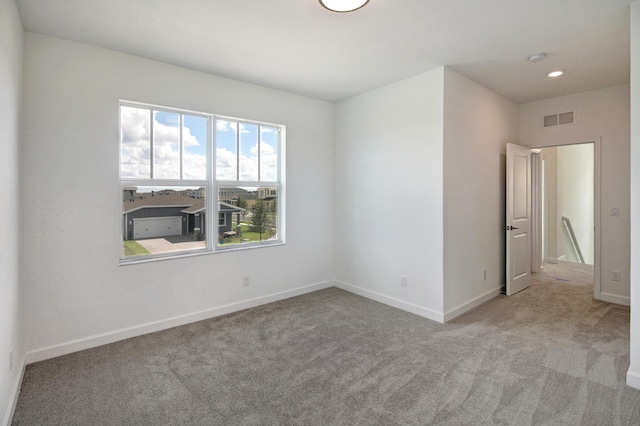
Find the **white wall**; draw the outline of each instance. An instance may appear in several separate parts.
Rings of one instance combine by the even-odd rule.
[[[24,364],[24,340],[21,324],[22,311],[21,306],[22,289],[19,284],[20,222],[19,154],[21,85],[22,77],[22,24],[14,0],[0,0],[0,179],[3,195],[0,199],[0,283],[0,420],[3,425],[9,423],[12,410],[16,401],[19,383]],[[13,348],[14,365],[10,370],[10,352]]]
[[[24,164],[22,189],[24,193],[24,284],[26,288],[26,326],[28,361],[33,361],[166,327],[333,285],[333,108],[332,104],[86,45],[25,32],[24,83]],[[119,186],[118,99],[131,100],[283,124],[287,126],[287,245],[123,266],[119,266],[121,196]],[[250,287],[240,285],[243,274],[252,277]]]
[[[444,301],[446,320],[458,315],[497,295],[502,287],[505,268],[504,254],[505,246],[505,159],[506,143],[518,141],[518,108],[516,104],[449,69],[445,69],[444,126]]]
[[[631,121],[631,232],[631,312],[630,335],[630,364],[627,376],[627,384],[640,390],[640,121],[636,118],[640,116],[640,1],[636,0],[631,3],[631,12],[630,16],[631,24],[631,114],[635,119]]]
[[[497,295],[503,283],[504,269],[504,152],[506,143],[516,141],[518,136],[518,108],[516,104],[448,69],[441,68],[338,103],[336,113],[336,280],[343,288],[439,321],[446,321]],[[408,287],[400,286],[400,276],[407,276]]]
[[[495,290],[504,266],[494,255],[485,258],[483,254],[502,249],[503,233],[488,228],[503,225],[503,189],[504,143],[514,140],[513,104],[443,67],[336,104],[334,149],[334,110],[331,104],[84,45],[28,33],[25,38],[24,149],[23,184],[18,187],[18,126],[21,30],[13,1],[0,0],[0,40],[0,66],[0,142],[6,155],[0,156],[0,169],[9,194],[24,193],[24,284],[26,291],[28,349],[32,361],[179,323],[329,285],[335,275],[339,286],[440,321]],[[122,267],[118,266],[120,193],[118,188],[117,101],[121,98],[286,124],[288,137],[288,245],[281,247],[178,259]],[[602,289],[624,298],[629,289],[628,225],[629,221],[629,134],[628,85],[520,105],[520,142],[532,146],[549,146],[560,140],[602,139]],[[19,227],[3,225],[0,320],[0,410],[9,404],[18,375],[7,371],[7,343],[22,355],[17,259]],[[633,251],[630,384],[640,385],[640,318],[632,313],[640,306],[640,255]],[[640,95],[637,84],[640,57],[633,49],[640,41],[640,8],[637,0],[632,5],[632,109],[640,111]],[[578,125],[546,130],[539,129],[540,115],[568,109],[578,110]],[[631,210],[633,246],[640,246],[640,197],[636,189]],[[458,206],[478,193],[483,215],[468,215]],[[640,129],[633,123],[632,163],[640,165]],[[19,217],[19,208],[4,196],[3,217]],[[487,233],[466,247],[459,247],[480,224]],[[453,268],[461,259],[450,252],[463,249],[469,268]],[[622,283],[609,282],[610,268],[623,272]],[[460,230],[442,232],[460,219],[467,219]],[[252,286],[242,288],[240,276],[252,274]],[[620,206],[621,217],[608,217],[609,206]],[[632,183],[640,182],[640,171],[632,170]],[[408,287],[400,287],[400,275],[408,276]],[[483,281],[480,268],[487,268],[488,280]],[[474,184],[483,186],[471,195]]]
[[[569,218],[586,264],[593,264],[594,254],[594,217],[593,213],[594,199],[594,155],[593,144],[561,146],[557,148],[557,204],[558,236],[559,242],[566,259],[575,262],[579,261],[577,256],[562,222],[562,216]]]
[[[597,139],[601,140],[600,180],[601,190],[600,231],[600,266],[601,295],[604,300],[625,304],[629,304],[629,272],[630,268],[629,253],[629,183],[630,169],[629,158],[630,122],[629,99],[629,85],[621,85],[604,89],[570,95],[520,105],[520,143],[525,146],[540,147],[557,145],[561,142],[589,142]],[[567,111],[576,110],[576,124],[542,129],[541,119],[543,115]],[[611,280],[611,270],[618,270],[621,274],[621,281],[617,282]],[[619,207],[619,216],[615,217],[609,215],[611,207]]]
[[[438,321],[443,320],[443,86],[444,69],[440,68],[355,97],[336,104],[335,192],[336,278],[339,286],[382,302],[399,307]],[[400,276],[407,276],[407,287],[400,286]]]

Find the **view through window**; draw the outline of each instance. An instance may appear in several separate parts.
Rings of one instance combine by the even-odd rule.
[[[121,260],[126,262],[149,258],[162,258],[185,254],[282,243],[282,217],[280,213],[282,196],[283,126],[218,117],[212,114],[191,112],[124,102],[120,106],[120,130],[121,134],[120,177],[122,197],[122,231],[123,243]],[[207,215],[207,211],[216,211],[215,215]]]

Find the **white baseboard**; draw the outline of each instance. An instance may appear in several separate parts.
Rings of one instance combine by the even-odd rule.
[[[444,323],[444,317],[442,313],[395,298],[341,281],[336,281],[335,286],[341,289],[378,302],[421,316],[440,323]]]
[[[566,261],[566,256],[564,255],[559,256],[561,257],[555,258],[549,258],[545,259],[546,264],[547,263],[554,264],[558,264],[563,262]]]
[[[447,322],[478,306],[495,297],[499,295],[501,290],[500,286],[483,294],[448,311],[444,315],[444,322]]]
[[[631,387],[640,390],[640,373],[634,372],[629,369],[627,372],[626,379],[626,384]]]
[[[26,365],[26,361],[23,356],[17,367],[19,368],[19,373],[16,377],[13,385],[10,391],[10,398],[8,404],[6,408],[5,414],[2,425],[5,426],[10,426],[12,422],[15,411],[17,405],[18,399],[25,371]]]
[[[607,293],[602,293],[601,291],[600,296],[600,300],[607,302],[614,303],[627,306],[630,306],[630,298],[628,297]]]
[[[272,294],[205,310],[123,329],[71,341],[56,345],[34,350],[27,353],[25,363],[29,364],[88,349],[122,340],[204,320],[258,306],[335,286],[333,281],[327,281]]]

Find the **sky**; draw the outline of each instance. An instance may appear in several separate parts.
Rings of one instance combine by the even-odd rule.
[[[216,177],[221,180],[236,180],[239,166],[239,180],[268,181],[277,181],[277,129],[253,124],[219,120],[216,123],[216,142],[217,146]],[[260,164],[258,164],[258,149],[260,149]]]
[[[121,157],[121,178],[150,178],[151,126],[153,116],[154,178],[165,179],[180,179],[180,126],[178,113],[155,111],[151,114],[148,109],[121,106],[121,130],[122,134]],[[221,180],[260,181],[277,181],[277,156],[278,128],[228,120],[216,120],[216,179]],[[184,114],[182,135],[183,149],[182,170],[184,179],[206,180],[207,122],[206,117]]]

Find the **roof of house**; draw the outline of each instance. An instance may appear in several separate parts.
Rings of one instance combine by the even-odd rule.
[[[174,191],[168,190],[151,193],[138,193],[133,200],[125,200],[123,203],[123,213],[128,213],[145,208],[181,207],[185,208],[180,212],[192,214],[203,212],[207,209],[204,198],[195,198],[182,195]],[[245,209],[223,202],[218,202],[218,210],[221,211],[243,212]]]
[[[227,203],[223,202],[218,202],[218,211],[227,211],[238,212],[242,212],[246,211],[246,209]]]

